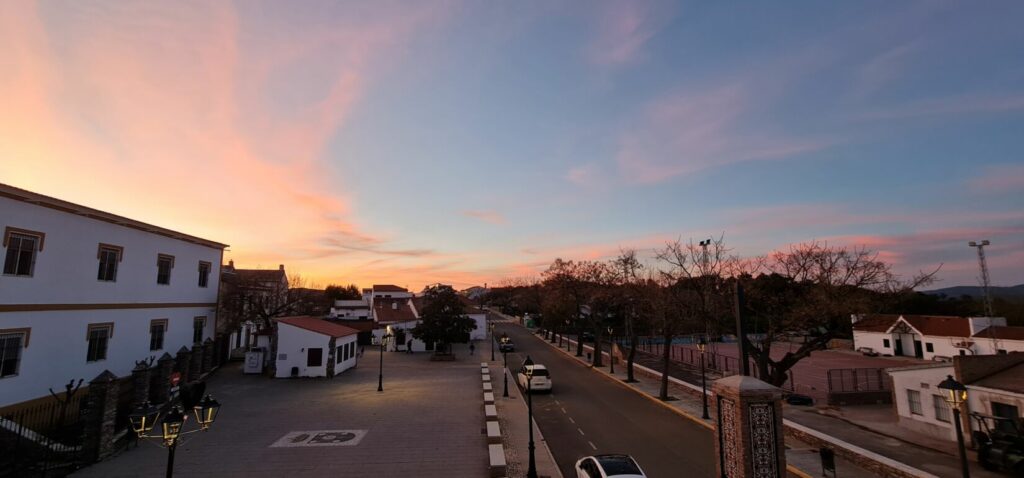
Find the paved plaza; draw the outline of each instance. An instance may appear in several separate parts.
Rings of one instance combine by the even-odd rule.
[[[468,356],[468,351],[456,348],[457,362],[430,362],[428,354],[384,353],[384,392],[377,392],[379,351],[369,346],[357,367],[332,379],[278,379],[242,374],[238,366],[229,366],[217,372],[207,384],[211,392],[223,405],[218,420],[210,432],[192,434],[178,449],[175,460],[175,473],[180,476],[209,476],[468,477],[489,476],[480,387],[480,355]],[[110,459],[79,471],[75,476],[92,477],[157,476],[165,471],[167,451],[147,441]]]

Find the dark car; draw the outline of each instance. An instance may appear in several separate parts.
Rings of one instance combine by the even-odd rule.
[[[583,332],[580,336],[580,340],[584,342],[592,342],[594,341],[594,337],[593,333],[589,332]]]
[[[515,345],[513,341],[507,336],[502,336],[499,340],[499,345],[498,347],[500,352],[515,352]]]

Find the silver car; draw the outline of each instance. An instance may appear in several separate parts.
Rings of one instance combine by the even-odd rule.
[[[646,476],[639,466],[631,456],[620,454],[605,454],[585,457],[576,462],[575,469],[577,478],[646,478]]]

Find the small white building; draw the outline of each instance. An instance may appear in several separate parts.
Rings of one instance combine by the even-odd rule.
[[[368,300],[364,299],[358,300],[335,300],[330,312],[330,317],[346,320],[364,320],[370,318],[370,305]]]
[[[357,338],[358,330],[315,317],[305,316],[278,318],[277,336],[276,377],[280,378],[293,377],[331,377],[357,365],[358,359],[358,351]]]
[[[951,408],[945,400],[946,392],[936,387],[950,375],[967,387],[968,397],[966,406],[962,411],[962,426],[969,440],[971,435],[968,429],[985,431],[977,416],[997,418],[987,418],[989,426],[1006,426],[999,418],[1021,422],[1021,412],[1024,408],[1024,353],[975,356],[955,356],[952,363],[936,363],[886,369],[892,380],[893,402],[896,408],[900,426],[955,442],[956,438]],[[969,418],[973,413],[976,418]]]
[[[921,358],[927,360],[948,360],[957,355],[985,355],[1018,351],[1024,351],[1024,327],[1007,327],[1005,318],[995,317],[972,317],[872,314],[851,316],[855,349],[870,349],[885,356],[905,356]]]
[[[226,245],[0,183],[0,231],[2,235],[2,273],[0,277],[0,407],[49,396],[49,389],[59,390],[70,380],[92,380],[106,369],[120,377],[128,376],[138,361],[171,353],[214,337],[221,263]]]

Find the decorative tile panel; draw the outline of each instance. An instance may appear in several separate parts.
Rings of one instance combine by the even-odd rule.
[[[741,476],[740,455],[738,448],[740,437],[737,429],[736,416],[736,404],[731,400],[720,396],[719,401],[719,412],[721,437],[720,435],[722,455],[722,473],[724,478],[738,478]]]
[[[774,405],[769,402],[766,403],[752,403],[748,405],[750,428],[752,471],[753,478],[778,478],[779,475],[774,410]]]

